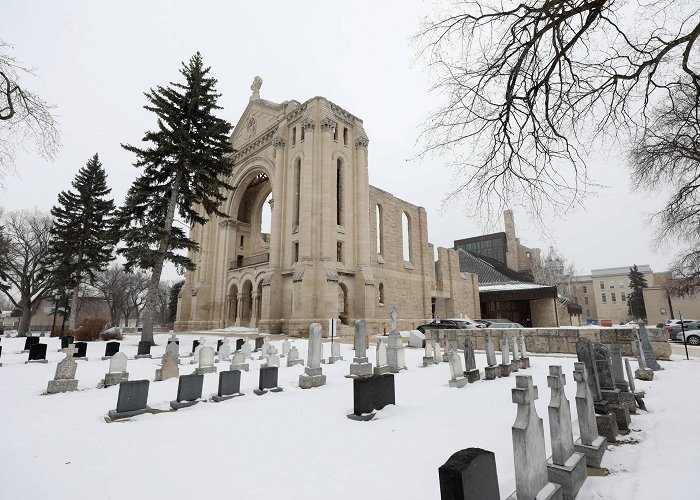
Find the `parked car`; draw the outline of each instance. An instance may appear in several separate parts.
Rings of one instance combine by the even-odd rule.
[[[481,328],[482,325],[468,318],[454,318],[452,319],[436,319],[427,324],[421,325],[417,327],[417,330],[423,333],[427,330],[432,329],[470,329]]]
[[[513,322],[507,319],[500,318],[498,319],[485,319],[473,320],[480,323],[483,325],[483,328],[525,328],[519,323]]]
[[[700,345],[700,321],[688,320],[683,320],[683,327],[685,331],[685,337],[688,344],[693,345]],[[681,327],[681,322],[679,321],[674,324],[664,327],[664,331],[668,333],[670,341],[671,340],[683,341],[683,330]]]

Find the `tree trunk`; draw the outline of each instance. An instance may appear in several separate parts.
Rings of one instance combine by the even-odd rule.
[[[72,292],[71,303],[71,311],[69,319],[69,326],[68,324],[69,331],[75,331],[77,327],[77,322],[79,310],[79,291],[80,285],[77,283]]]
[[[22,337],[26,336],[29,330],[32,312],[32,309],[29,304],[29,300],[25,298],[21,298],[20,303],[22,314],[18,327],[18,336]]]
[[[154,265],[148,288],[147,294],[142,312],[142,334],[141,341],[149,341],[151,345],[155,345],[153,338],[153,327],[156,303],[165,255],[169,245],[169,241],[179,192],[179,186],[182,176],[182,170],[178,170],[172,188],[164,225],[165,236],[161,239],[159,246],[159,252]]]

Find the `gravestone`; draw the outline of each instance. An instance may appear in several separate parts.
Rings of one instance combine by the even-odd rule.
[[[220,349],[224,342],[224,340],[223,339],[219,339],[218,341],[217,339],[217,343],[216,352],[218,353]]]
[[[271,345],[267,337],[263,338],[263,343],[260,349],[260,353],[261,353],[258,359],[262,360],[268,357],[270,352],[270,349]]]
[[[468,382],[466,377],[464,377],[464,372],[462,366],[461,358],[457,352],[450,348],[448,352],[449,354],[449,364],[450,368],[451,378],[449,382],[449,387],[455,387],[460,388],[465,386]]]
[[[405,350],[401,336],[396,327],[396,323],[398,316],[398,312],[395,306],[392,306],[391,312],[390,314],[392,322],[392,329],[388,336],[387,359],[390,373],[397,373],[403,370],[407,369],[405,363]]]
[[[31,363],[47,363],[46,357],[47,345],[45,344],[38,343],[30,346],[29,350],[28,359],[24,364]]]
[[[485,333],[486,341],[486,349],[487,365],[485,368],[485,380],[493,380],[497,378],[499,374],[499,369],[496,365],[496,356],[494,347],[492,339],[490,333]]]
[[[513,348],[512,353],[511,372],[518,372],[521,367],[519,358],[518,347],[515,335],[513,335],[512,344]]]
[[[104,387],[109,387],[124,382],[128,381],[127,362],[127,355],[121,352],[118,352],[111,356],[108,373],[105,374],[104,383]]]
[[[61,350],[66,348],[71,344],[73,344],[75,340],[73,336],[65,336],[60,338],[61,344]]]
[[[609,414],[609,405],[607,401],[603,399],[599,379],[597,366],[591,341],[585,337],[579,337],[576,342],[576,348],[577,358],[579,362],[583,363],[588,373],[587,378],[590,390],[592,394],[595,406],[595,409],[598,414],[605,415]]]
[[[633,373],[631,368],[630,361],[625,357],[625,367],[630,390],[634,396],[637,406],[646,412],[647,410],[644,400],[645,392],[643,391],[637,391],[635,385]]]
[[[611,344],[609,347],[610,356],[611,360],[613,377],[615,386],[620,392],[620,396],[622,403],[626,405],[630,413],[636,413],[637,407],[635,396],[630,390],[629,385],[626,380],[620,348],[619,344]]]
[[[69,345],[65,350],[66,355],[64,359],[57,364],[54,380],[48,381],[47,394],[52,394],[73,391],[77,390],[78,381],[75,378],[77,368],[77,364],[73,359],[73,355],[76,351],[73,345]]]
[[[390,373],[390,369],[388,365],[387,356],[387,348],[384,339],[378,339],[377,346],[375,354],[376,365],[373,370],[373,375],[377,376],[386,374]]]
[[[216,395],[212,396],[213,401],[218,402],[230,399],[237,396],[243,396],[240,390],[241,372],[238,370],[224,371],[219,372],[219,378],[218,391]]]
[[[500,500],[500,494],[494,453],[489,451],[477,448],[466,448],[455,453],[438,469],[441,495],[441,500]]]
[[[501,341],[501,364],[499,365],[501,377],[509,377],[510,373],[511,373],[510,356],[508,339],[506,334],[503,334]]]
[[[0,359],[2,355],[2,347],[0,344]],[[2,367],[2,363],[0,361],[0,367]]]
[[[113,342],[107,342],[105,346],[105,353],[103,357],[102,356],[102,360],[106,360],[109,359],[115,354],[120,351],[120,343],[115,341],[111,341]]]
[[[248,359],[253,359],[252,354],[253,350],[252,346],[250,342],[247,341],[242,345],[241,350],[244,354],[247,360]]]
[[[166,344],[173,342],[179,346],[179,340],[175,333],[172,333],[170,337],[167,340]]]
[[[200,342],[199,340],[194,340],[192,346],[191,354],[192,353],[193,355],[195,351],[198,346],[199,346]]]
[[[465,337],[464,345],[465,367],[464,375],[467,379],[469,383],[473,383],[476,381],[480,380],[480,374],[478,369],[476,365],[475,358],[473,340],[469,337]]]
[[[638,362],[638,368],[635,372],[635,377],[640,380],[649,381],[653,381],[654,375],[654,371],[647,366],[646,358],[643,349],[641,341],[639,338],[638,333],[636,340],[632,343],[634,352]]]
[[[280,357],[285,358],[289,352],[291,348],[291,344],[289,340],[285,339],[282,344],[282,353]]]
[[[527,353],[524,333],[521,332],[519,337],[520,347],[520,360],[521,368],[525,369],[530,367],[530,362],[529,357]]]
[[[425,334],[417,330],[409,330],[409,346],[415,348],[424,348],[426,343],[426,339]]]
[[[216,373],[217,369],[214,364],[216,355],[213,347],[207,346],[203,346],[199,351],[199,366],[196,368],[194,373],[198,375],[202,375],[210,373]]]
[[[77,350],[75,354],[73,359],[86,361],[88,360],[87,355],[87,349],[88,345],[87,342],[77,342],[73,345]]]
[[[297,346],[292,346],[287,356],[287,368],[296,365],[304,365],[304,360],[299,358],[299,354]]]
[[[299,384],[300,388],[305,389],[322,386],[326,384],[326,377],[322,372],[321,366],[320,368],[322,352],[321,348],[322,342],[322,326],[318,323],[312,323],[309,328],[308,353],[307,365],[303,373],[299,377]],[[261,386],[260,390],[264,389]]]
[[[173,378],[179,377],[179,365],[177,356],[173,351],[166,351],[162,358],[161,367],[156,369],[155,381],[164,381]]]
[[[267,361],[262,365],[266,367],[270,367],[274,366],[279,367],[280,365],[280,358],[277,352],[277,349],[272,346],[269,354],[267,357]]]
[[[442,352],[441,347],[438,341],[433,341],[432,345],[433,351],[433,356],[434,362],[435,364],[439,364],[442,360]]]
[[[329,364],[332,364],[338,361],[342,361],[344,359],[342,355],[341,354],[340,343],[336,341],[335,341],[331,343],[331,355],[329,359]]]
[[[245,339],[237,339],[236,342],[236,351],[237,351],[241,350],[244,343],[246,342]]]
[[[278,387],[278,367],[261,367],[259,373],[259,382],[258,389],[253,390],[256,395],[262,395],[268,392],[268,388],[272,392],[280,392],[284,389]]]
[[[139,341],[137,349],[137,354],[134,359],[141,359],[146,358],[151,359],[152,357],[150,353],[151,347],[151,341]]]
[[[254,351],[256,352],[260,350],[263,346],[265,339],[262,337],[256,337],[255,340],[255,346]]]
[[[246,357],[244,353],[240,349],[234,353],[230,367],[230,371],[249,371],[249,365],[246,361]]]
[[[606,449],[606,441],[605,437],[599,435],[594,406],[593,399],[587,379],[588,373],[583,363],[575,363],[574,378],[577,384],[576,399],[576,404],[580,435],[579,439],[575,441],[574,446],[575,450],[585,456],[587,466],[592,467],[599,468],[603,456]]]
[[[219,362],[226,361],[230,361],[230,346],[227,339],[223,341],[220,341],[221,343],[218,350],[217,359]]]
[[[655,371],[664,370],[659,364],[648,337],[648,335],[644,321],[639,320],[638,325],[638,335],[641,345],[641,352],[645,360],[646,367]]]
[[[423,359],[423,367],[433,366],[435,363],[433,355],[433,349],[434,340],[428,340],[425,344]]]
[[[601,393],[603,397],[609,404],[609,408],[616,418],[618,429],[629,430],[629,425],[631,421],[629,410],[627,406],[622,400],[619,389],[616,389],[612,373],[610,354],[606,346],[597,342],[594,346],[594,356],[600,379]]]
[[[131,417],[152,411],[147,405],[149,385],[149,380],[126,381],[119,385],[119,390],[116,410],[110,410],[106,419],[108,422]]]
[[[28,353],[29,352],[32,345],[35,345],[40,343],[40,337],[28,336],[25,339],[24,348],[22,352],[24,353]]]
[[[200,353],[203,348],[207,346],[204,337],[200,337],[195,348],[194,349],[190,363],[191,364],[196,364],[200,361],[199,360]]]
[[[353,378],[353,413],[347,416],[353,420],[357,420],[366,421],[372,419],[375,415],[375,411],[383,409],[386,405],[395,404],[395,395],[394,374],[386,374],[376,376]]]
[[[350,369],[349,377],[365,377],[372,376],[373,372],[372,365],[369,361],[366,353],[365,334],[365,324],[363,320],[355,320],[355,333],[354,337],[355,353]]]
[[[175,341],[170,340],[167,344],[166,346],[165,353],[170,353],[174,356],[175,364],[179,364],[180,361],[179,356],[179,343]]]
[[[516,375],[516,387],[512,389],[512,401],[518,405],[516,419],[512,427],[513,449],[515,472],[516,491],[507,500],[562,500],[562,493],[560,485],[548,481],[547,463],[545,448],[543,421],[537,414],[534,401],[538,398],[537,387],[533,385],[532,377],[528,375]]]
[[[170,406],[175,410],[191,406],[199,402],[198,400],[202,398],[202,392],[204,376],[200,374],[192,374],[188,375],[180,375],[179,380],[176,400],[170,402]],[[213,348],[210,348],[213,352]]]
[[[565,395],[564,388],[566,381],[561,366],[549,366],[550,375],[546,378],[551,391],[550,401],[548,408],[552,454],[551,460],[547,465],[549,481],[561,485],[563,498],[574,499],[587,477],[585,454],[576,452],[574,448],[570,407],[569,402]]]

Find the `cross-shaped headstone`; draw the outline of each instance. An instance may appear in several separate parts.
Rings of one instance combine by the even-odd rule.
[[[70,345],[66,348],[62,349],[62,352],[67,353],[68,357],[72,359],[75,353],[79,352],[78,351],[74,344],[68,344]]]
[[[512,389],[512,402],[521,405],[534,405],[534,401],[538,398],[538,388],[533,385],[532,376],[516,376],[516,387]]]
[[[564,387],[566,383],[565,375],[562,371],[562,366],[550,366],[550,375],[547,376],[547,382],[549,387],[553,389],[559,389]]]

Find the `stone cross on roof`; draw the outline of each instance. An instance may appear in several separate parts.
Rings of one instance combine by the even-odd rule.
[[[516,376],[516,387],[512,389],[512,402],[521,405],[534,404],[534,402],[538,397],[538,388],[533,385],[532,376]]]
[[[78,352],[78,349],[76,348],[74,344],[68,344],[70,345],[66,348],[62,349],[62,352],[67,353],[68,357],[73,358],[73,355]]]

